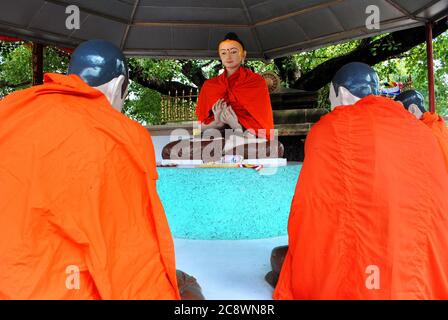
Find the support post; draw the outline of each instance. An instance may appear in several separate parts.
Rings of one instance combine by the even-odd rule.
[[[34,42],[32,46],[32,58],[33,80],[33,85],[38,85],[43,84],[43,50],[44,46],[42,44],[36,43]]]
[[[426,37],[427,59],[428,81],[429,104],[429,112],[435,112],[435,86],[434,75],[433,44],[432,27],[432,23],[428,22],[426,25]]]

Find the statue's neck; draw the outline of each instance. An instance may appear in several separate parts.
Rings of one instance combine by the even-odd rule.
[[[226,77],[228,78],[234,74],[239,70],[240,66],[233,68],[229,69],[231,68],[226,68]]]

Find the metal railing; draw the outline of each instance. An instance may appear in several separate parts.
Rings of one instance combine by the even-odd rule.
[[[197,120],[196,112],[197,97],[198,99],[199,89],[191,89],[187,91],[184,90],[180,92],[176,90],[173,94],[170,92],[166,95],[162,95],[161,100],[161,119],[162,123],[178,122],[193,121]]]

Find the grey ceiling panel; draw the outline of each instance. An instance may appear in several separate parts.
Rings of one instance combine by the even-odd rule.
[[[370,5],[374,3],[379,9],[380,17],[381,21],[385,21],[398,18],[403,17],[403,13],[396,8],[385,1],[359,0],[348,0],[340,3],[331,8],[331,9],[338,18],[338,19],[345,30],[349,30],[359,28],[365,28],[367,18],[370,16],[366,12],[366,8]]]
[[[171,36],[172,38],[171,28],[163,27],[154,27],[150,28],[140,27],[132,27],[129,32],[126,45],[130,49],[142,49],[146,48],[152,50],[156,49],[159,50],[171,49],[172,45]]]
[[[427,5],[428,1],[426,0],[393,0],[391,1],[395,3],[398,5],[402,8],[411,13],[412,13]]]
[[[51,3],[56,3],[65,6],[71,5],[75,5],[79,6],[82,10],[84,9],[91,12],[96,12],[100,14],[103,14],[109,17],[123,20],[128,21],[130,20],[134,3],[135,5],[136,0],[87,0],[45,0]]]
[[[168,22],[176,22],[180,21],[193,23],[197,22],[204,23],[239,24],[248,24],[244,11],[240,8],[206,8],[202,7],[183,9],[185,10],[179,10],[179,8],[167,7],[140,7],[136,13],[134,21],[138,23],[141,22],[159,22],[163,21]]]
[[[104,18],[92,15],[88,15],[85,21],[82,22],[80,29],[75,31],[72,35],[77,38],[84,39],[102,39],[111,41],[117,45],[120,46],[121,41],[125,31],[126,25],[113,21],[108,20]]]
[[[257,28],[258,33],[263,44],[264,44],[263,48],[267,50],[288,45],[292,42],[294,43],[307,40],[306,34],[302,30],[295,21],[289,20],[285,20],[270,24],[261,26]]]
[[[223,0],[219,1],[215,0],[167,0],[169,1],[163,0],[140,0],[139,5],[142,6],[165,7],[191,8],[196,8],[200,7],[209,8],[216,8],[214,7],[223,8],[225,7],[230,8],[241,8],[241,0]]]
[[[437,17],[446,16],[448,12],[448,0],[447,0],[440,2],[428,8],[427,8],[418,14],[418,16],[423,18],[426,19],[430,19],[433,17]]]
[[[65,12],[65,7],[47,2],[36,14],[33,20],[30,22],[29,27],[33,29],[49,31],[58,34],[68,36],[74,31],[67,29],[66,25],[66,21],[68,16]],[[80,20],[83,21],[88,15],[82,12],[80,14]]]
[[[343,26],[336,16],[331,10],[326,8],[318,11],[313,11],[293,18],[298,24],[305,33],[308,39],[316,38],[337,32],[343,32],[344,30]],[[317,29],[316,25],[320,25]]]
[[[39,10],[44,4],[44,1],[34,0],[16,0],[12,1],[0,1],[0,21],[22,26],[27,26],[28,24]]]
[[[208,41],[209,37],[209,30],[201,28],[190,28],[177,28],[173,30],[172,34],[173,46],[178,49],[199,50],[207,46]]]
[[[304,0],[300,1],[294,0],[270,0],[268,1],[263,1],[253,5],[249,8],[252,14],[255,23],[259,22],[290,14],[292,13],[296,14],[300,14],[302,12],[307,12],[311,10],[316,10],[322,6],[322,5],[334,3],[336,1],[326,0]]]
[[[216,46],[227,32],[235,31],[246,44],[249,57],[267,59],[357,38],[424,25],[428,21],[441,18],[448,14],[448,0],[45,0],[0,0],[0,34],[69,47],[73,47],[84,40],[98,38],[109,40],[121,46],[127,55],[140,55],[190,58],[217,57]],[[65,8],[71,4],[79,6],[81,13],[81,29],[74,31],[65,29]],[[380,10],[380,30],[367,30],[365,23],[368,16],[365,9],[369,5],[376,5]]]

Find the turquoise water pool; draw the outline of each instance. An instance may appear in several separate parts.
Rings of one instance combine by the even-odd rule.
[[[276,168],[277,172],[271,175],[265,175],[252,169],[242,168],[157,168],[159,175],[157,188],[164,207],[173,236],[177,238],[198,239],[204,240],[223,239],[233,240],[242,239],[259,239],[286,235],[289,211],[301,164]]]

